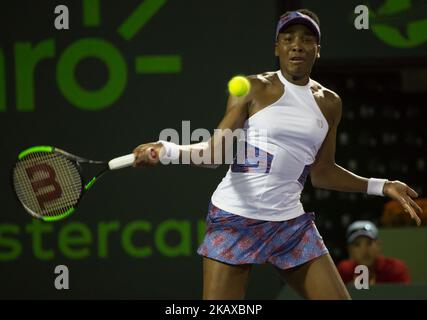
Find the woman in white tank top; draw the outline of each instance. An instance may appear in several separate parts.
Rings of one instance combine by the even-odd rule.
[[[231,130],[242,129],[238,140],[244,159],[235,159],[211,198],[207,220],[206,237],[197,252],[204,257],[204,299],[244,299],[249,272],[253,264],[268,263],[274,265],[286,282],[306,299],[349,299],[349,295],[314,223],[314,213],[305,213],[299,197],[309,173],[314,187],[347,192],[358,192],[381,196],[387,196],[400,202],[408,214],[420,225],[420,220],[416,213],[423,210],[411,199],[418,196],[415,191],[402,182],[360,177],[335,164],[335,141],[342,108],[339,96],[310,78],[311,69],[320,52],[320,32],[318,16],[308,10],[302,9],[282,14],[277,26],[275,55],[280,59],[280,71],[247,77],[251,85],[250,93],[243,97],[229,96],[226,113],[218,128]],[[181,164],[185,158],[195,165],[213,167],[215,156],[220,152],[224,158],[222,142],[228,131],[216,131],[208,142],[183,146],[164,141],[142,144],[135,149],[135,166],[151,166],[169,161]],[[205,160],[200,164],[195,161],[196,156]],[[153,149],[156,156],[150,156]]]

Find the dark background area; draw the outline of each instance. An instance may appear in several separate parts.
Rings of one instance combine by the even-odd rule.
[[[100,19],[96,26],[83,26],[83,1],[22,1],[2,3],[0,13],[0,57],[3,56],[5,93],[3,106],[0,87],[0,198],[3,204],[0,210],[0,298],[145,298],[188,299],[201,297],[202,263],[196,251],[200,239],[198,228],[204,221],[210,196],[227,170],[226,166],[213,170],[182,166],[166,166],[140,170],[128,169],[105,176],[87,195],[73,217],[48,225],[41,242],[44,251],[50,250],[54,256],[43,259],[36,256],[34,247],[40,246],[28,229],[34,222],[17,203],[10,185],[10,170],[20,151],[32,145],[52,145],[87,158],[104,160],[128,153],[139,144],[157,140],[161,129],[173,128],[181,132],[181,121],[191,121],[191,130],[206,128],[212,132],[223,116],[227,97],[226,83],[235,74],[255,74],[279,68],[273,54],[276,19],[286,10],[306,7],[317,12],[321,20],[322,38],[321,58],[314,67],[312,78],[338,93],[344,101],[343,116],[337,139],[337,163],[360,175],[398,179],[412,185],[421,195],[425,190],[425,150],[426,134],[423,126],[426,113],[424,98],[427,89],[427,47],[425,43],[413,48],[395,48],[381,41],[369,30],[356,30],[353,25],[355,1],[290,1],[199,1],[193,0],[167,1],[133,38],[126,40],[117,32],[118,28],[143,1],[100,1]],[[102,39],[115,47],[126,63],[126,85],[121,95],[110,105],[92,111],[81,109],[63,95],[58,85],[57,72],[60,59],[70,46],[84,38]],[[318,227],[335,261],[346,258],[344,231],[351,221],[364,217],[378,223],[386,199],[312,189],[308,179],[303,196],[305,211],[316,211]],[[16,96],[16,45],[25,42],[33,46],[47,39],[54,42],[54,56],[41,61],[34,70],[34,110],[21,112]],[[96,57],[80,60],[75,72],[76,81],[87,90],[99,90],[108,80],[108,68]],[[253,271],[247,298],[271,299],[276,296],[281,282],[270,266],[258,266]],[[139,74],[135,72],[135,58],[141,55],[179,55],[181,62],[181,72]],[[72,247],[87,249],[85,257],[74,259],[64,254],[61,238],[69,225],[87,233],[87,240]],[[131,239],[135,247],[151,247],[151,255],[144,257],[134,257],[123,247],[123,237],[131,224],[149,224],[149,230],[137,229]],[[70,273],[70,291],[57,291],[54,286],[54,267],[61,264],[68,266]],[[54,7],[60,4],[68,5],[70,13],[70,30],[55,30],[54,25]],[[175,227],[164,227],[168,223],[182,224],[188,231],[189,245],[174,256],[168,256],[163,248],[176,248],[185,241]],[[108,235],[108,253],[102,256],[104,241],[99,231],[107,224],[114,224],[116,229]],[[372,1],[368,5],[378,8],[386,2]]]

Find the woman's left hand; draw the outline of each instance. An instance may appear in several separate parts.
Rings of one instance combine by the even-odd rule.
[[[410,214],[411,218],[415,220],[418,226],[421,224],[421,220],[418,215],[423,213],[423,210],[421,208],[412,198],[417,198],[418,194],[411,188],[404,183],[397,181],[389,181],[385,183],[383,190],[384,195],[389,197],[399,202],[403,208],[405,212]]]

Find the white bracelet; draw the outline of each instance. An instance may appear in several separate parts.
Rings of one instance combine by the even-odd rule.
[[[160,161],[173,161],[179,159],[180,154],[180,150],[178,145],[174,143],[162,140],[160,140],[156,143],[161,143],[163,146],[162,151],[159,156]]]
[[[384,196],[383,190],[384,186],[385,183],[389,181],[387,179],[383,179],[371,178],[369,180],[368,178],[368,183],[367,194],[370,195]]]

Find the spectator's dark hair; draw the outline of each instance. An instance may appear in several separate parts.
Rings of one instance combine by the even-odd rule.
[[[297,9],[299,10],[294,10],[297,11],[308,16],[314,20],[320,28],[320,20],[318,16],[315,13],[308,9]],[[282,17],[287,15],[294,11],[288,11],[282,15]]]

